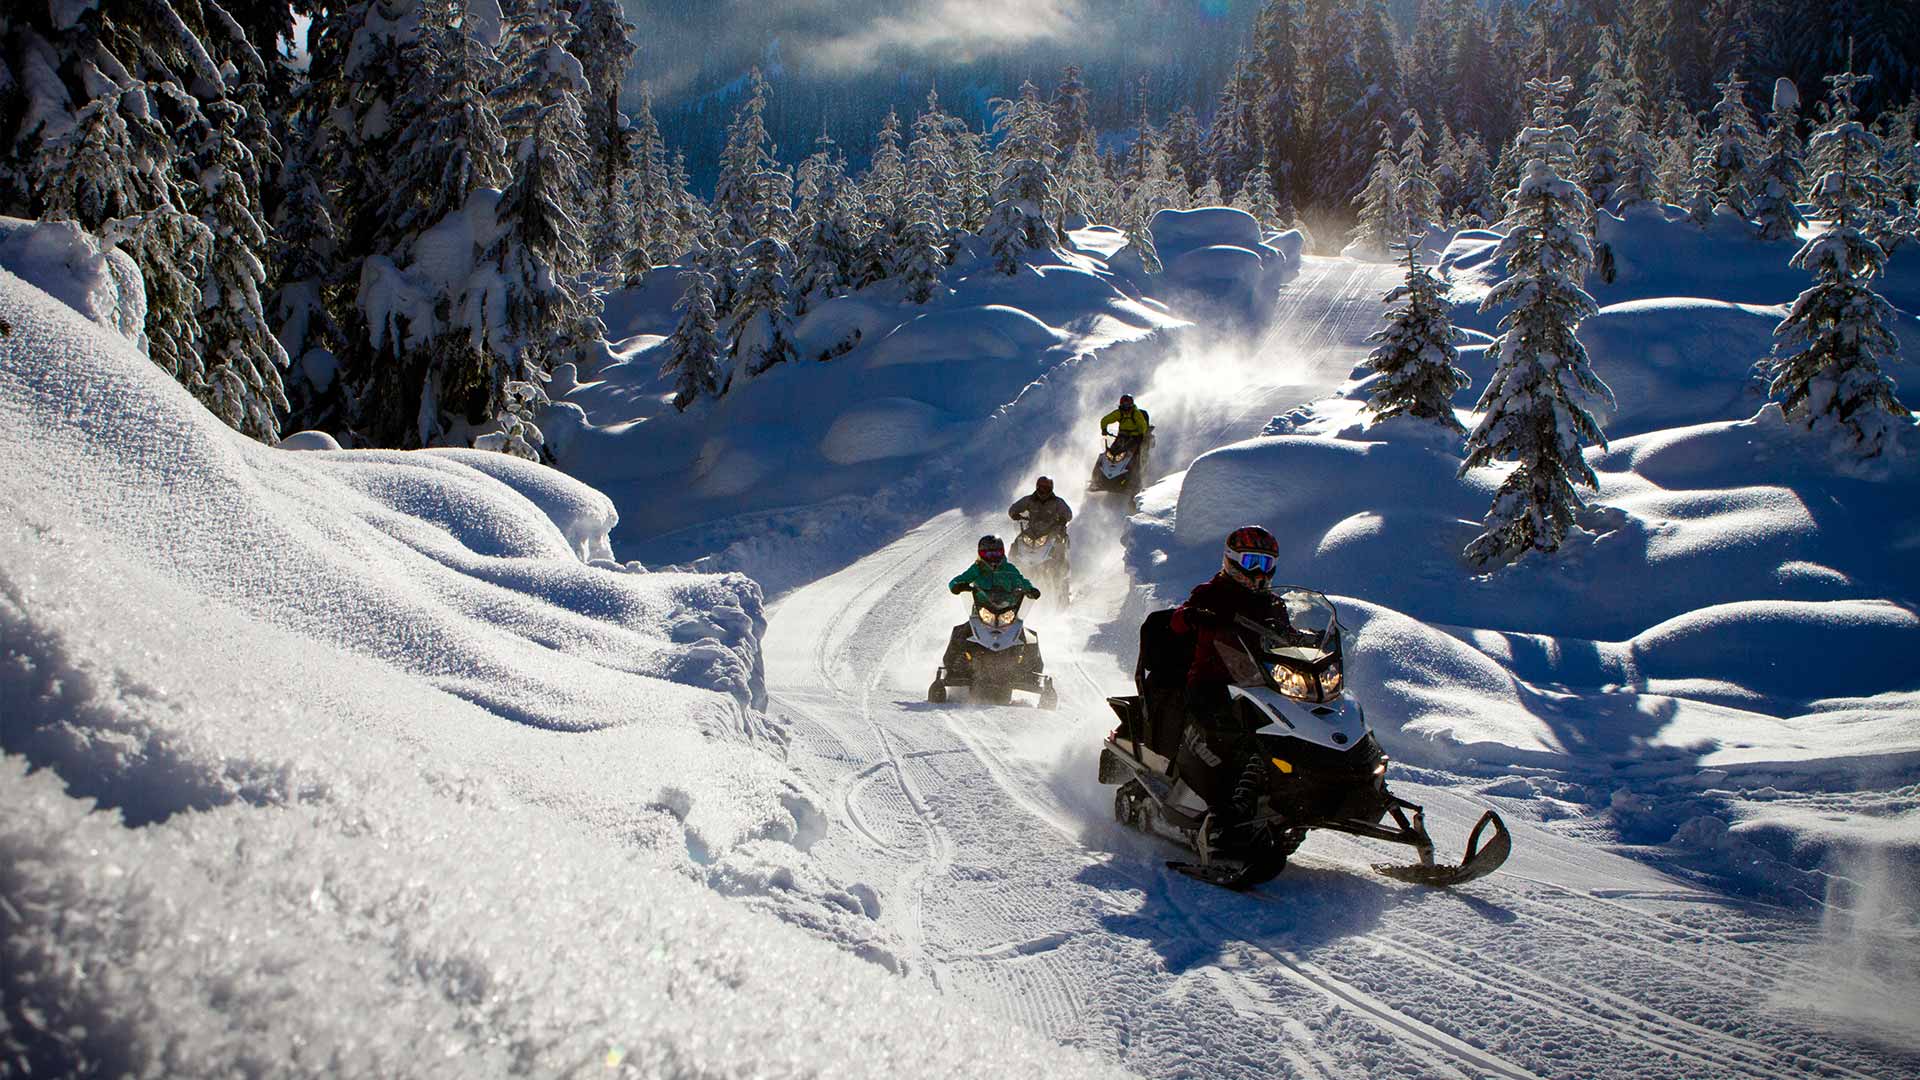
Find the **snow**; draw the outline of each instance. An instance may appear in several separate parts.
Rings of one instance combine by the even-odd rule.
[[[147,302],[141,274],[130,256],[80,229],[76,222],[38,222],[0,216],[0,267],[41,288],[90,320],[117,333],[144,349]]]
[[[622,1073],[1092,1075],[1099,1066],[968,1011],[894,974],[853,882],[835,881],[807,861],[825,805],[779,762],[780,728],[761,712],[760,590],[741,576],[619,573],[588,565],[615,522],[608,502],[574,480],[518,460],[468,451],[283,453],[234,435],[135,350],[16,275],[0,272],[0,454],[0,518],[0,899],[8,911],[5,1058],[53,1075],[85,1067],[151,1074],[397,1075],[560,1074],[588,1062]],[[867,961],[787,924],[826,910],[843,912],[832,932],[868,948]]]
[[[302,434],[268,450],[229,433],[126,346],[19,279],[0,275],[0,504],[0,897],[10,908],[5,992],[46,1017],[47,1073],[88,1054],[124,1071],[330,1073],[1055,1074],[1684,1077],[1913,1074],[1911,873],[1920,862],[1920,616],[1920,460],[1895,454],[1865,470],[1840,461],[1751,392],[1747,372],[1805,277],[1784,265],[1794,248],[1649,212],[1600,221],[1618,272],[1580,336],[1616,396],[1589,510],[1559,553],[1479,575],[1458,558],[1503,474],[1457,471],[1460,440],[1410,419],[1368,424],[1366,353],[1394,267],[1300,256],[1297,234],[1264,237],[1245,215],[1211,209],[1155,218],[1166,274],[1146,275],[1113,229],[1078,229],[1011,279],[967,255],[924,309],[885,284],[823,305],[798,327],[802,357],[677,414],[656,372],[677,286],[670,269],[610,298],[606,355],[554,380],[563,401],[538,419],[567,474],[477,451],[357,452]],[[1380,844],[1316,832],[1278,880],[1239,896],[1167,872],[1171,848],[1119,829],[1093,767],[1109,694],[1127,692],[1139,619],[1215,571],[1225,530],[1252,521],[1280,534],[1281,577],[1332,593],[1346,627],[1347,679],[1393,758],[1393,790],[1422,804],[1445,859],[1487,806],[1507,817],[1516,851],[1501,873],[1445,893],[1375,879]],[[924,690],[959,608],[943,584],[1041,471],[1074,503],[1074,606],[1032,605],[1061,709],[931,707]],[[1082,494],[1099,415],[1132,391],[1158,426],[1151,485],[1135,502]],[[1470,305],[1497,276],[1497,233],[1471,232],[1446,247],[1472,386],[1453,402],[1470,423],[1493,318]],[[1910,335],[1920,279],[1901,253],[1885,286]]]

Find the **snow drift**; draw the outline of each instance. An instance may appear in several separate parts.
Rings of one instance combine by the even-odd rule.
[[[782,733],[752,707],[761,699],[759,590],[743,577],[636,573],[610,562],[611,505],[576,480],[496,455],[271,449],[232,434],[133,348],[17,275],[0,278],[0,750],[1,1072],[298,1075],[560,1074],[588,1067],[632,1075],[953,1072],[1036,1075],[1086,1071],[1079,1059],[956,1009],[877,966],[724,899],[714,889],[760,888],[765,908],[840,912],[843,937],[867,920],[847,888],[792,868],[822,827],[817,802],[771,754]]]

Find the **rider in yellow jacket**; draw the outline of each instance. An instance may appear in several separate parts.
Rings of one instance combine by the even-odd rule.
[[[1147,411],[1136,407],[1132,395],[1121,396],[1118,408],[1102,417],[1100,421],[1102,435],[1113,434],[1142,438],[1148,435],[1152,429]],[[1111,432],[1107,430],[1110,425],[1117,425],[1117,432]]]

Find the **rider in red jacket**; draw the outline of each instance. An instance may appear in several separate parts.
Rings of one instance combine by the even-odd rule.
[[[1252,800],[1234,792],[1255,745],[1250,733],[1236,723],[1227,687],[1233,679],[1222,657],[1222,649],[1236,649],[1236,617],[1270,625],[1277,619],[1285,626],[1285,606],[1269,591],[1278,553],[1277,539],[1265,528],[1250,526],[1235,530],[1227,539],[1222,568],[1214,577],[1196,587],[1170,618],[1173,632],[1195,635],[1195,649],[1186,684],[1187,727],[1177,759],[1178,776],[1206,801],[1218,819],[1234,820],[1251,814]]]

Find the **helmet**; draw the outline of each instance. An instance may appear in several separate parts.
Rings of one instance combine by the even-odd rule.
[[[1271,580],[1275,567],[1279,550],[1277,540],[1271,532],[1260,526],[1243,526],[1230,534],[1226,541],[1223,568],[1229,577],[1248,588],[1264,589]]]
[[[1119,408],[1124,411],[1133,409],[1135,405],[1132,394],[1123,394],[1119,400]]]
[[[990,534],[981,537],[978,543],[977,554],[981,560],[991,565],[996,565],[1005,560],[1005,547],[1003,542],[999,537]]]
[[[1053,481],[1048,476],[1039,476],[1035,483],[1035,493],[1045,495],[1051,495],[1053,491]]]

